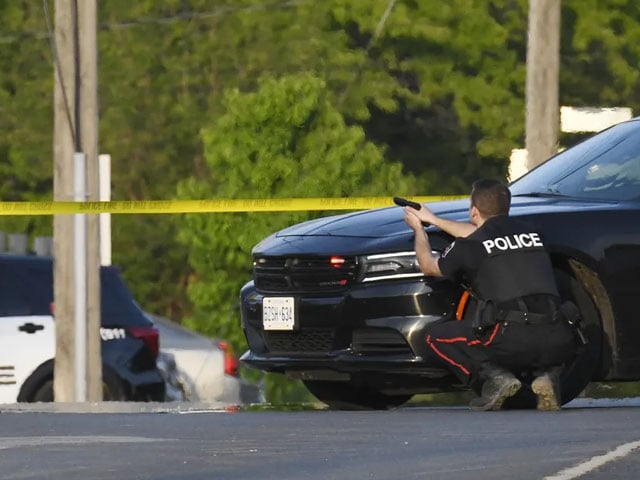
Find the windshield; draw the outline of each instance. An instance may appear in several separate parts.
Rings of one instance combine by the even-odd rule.
[[[512,195],[545,194],[566,196],[584,199],[621,201],[640,200],[640,121],[630,121],[612,127],[564,151],[553,157],[510,185]]]

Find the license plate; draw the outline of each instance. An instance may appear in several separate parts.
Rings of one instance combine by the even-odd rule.
[[[294,297],[263,297],[263,326],[264,330],[293,330],[295,325],[295,318]]]

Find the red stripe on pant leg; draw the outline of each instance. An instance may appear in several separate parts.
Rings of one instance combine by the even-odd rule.
[[[454,343],[463,342],[467,343],[468,346],[472,346],[481,343],[480,340],[475,339],[470,341],[469,339],[465,337],[461,337],[443,338],[437,337],[435,340],[436,342],[441,343],[453,344]],[[493,337],[493,335],[491,339],[492,341]]]
[[[468,340],[466,337],[462,337],[442,338],[438,337],[434,340],[440,343],[445,343],[468,342]]]
[[[482,345],[486,347],[487,346],[491,344],[497,334],[498,331],[501,324],[499,323],[497,324],[496,324],[490,338],[489,338],[487,342],[483,343]]]
[[[456,362],[444,354],[432,343],[430,335],[427,338],[427,343],[434,352],[445,361],[450,364],[458,368],[467,375],[470,375],[470,372],[462,365]]]
[[[468,346],[473,346],[482,343],[482,346],[488,346],[492,343],[496,336],[499,330],[500,324],[496,324],[490,337],[487,341],[483,343],[479,340],[475,339],[470,341],[465,337],[440,338],[436,338],[435,340],[440,343],[448,343],[450,344],[460,342],[466,342]]]

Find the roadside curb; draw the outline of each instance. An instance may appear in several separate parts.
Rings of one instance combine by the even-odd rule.
[[[222,412],[237,411],[239,406],[220,402],[211,403],[197,402],[81,402],[39,402],[35,403],[17,403],[0,405],[0,413],[120,413],[185,413],[208,412]]]

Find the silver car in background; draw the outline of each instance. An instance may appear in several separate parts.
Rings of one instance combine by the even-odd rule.
[[[164,371],[168,401],[185,401],[209,403],[222,403],[228,405],[243,405],[265,403],[264,395],[262,387],[240,377],[238,358],[231,350],[227,342],[210,338],[190,330],[167,318],[152,314],[147,314],[152,320],[160,333],[160,354],[159,368]]]

